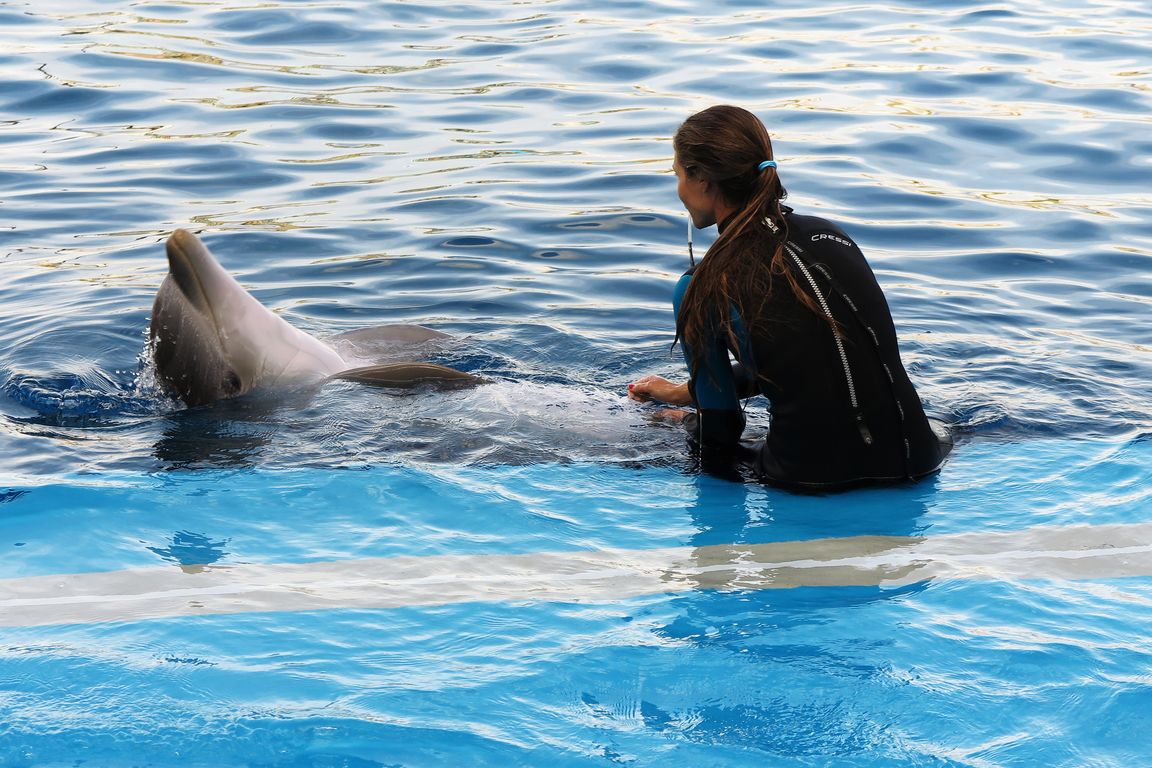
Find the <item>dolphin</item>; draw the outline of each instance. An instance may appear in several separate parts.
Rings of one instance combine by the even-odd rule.
[[[335,378],[387,387],[408,388],[422,384],[449,388],[477,384],[481,379],[464,372],[429,362],[395,362],[367,366],[344,357],[334,347],[298,329],[264,307],[223,268],[200,239],[187,230],[177,229],[166,241],[169,270],[154,300],[149,334],[152,357],[159,380],[189,406],[201,405],[254,392],[314,385]],[[447,335],[420,326],[400,325],[381,327],[378,336],[409,344],[443,338]],[[365,329],[347,334],[351,342],[368,335]]]

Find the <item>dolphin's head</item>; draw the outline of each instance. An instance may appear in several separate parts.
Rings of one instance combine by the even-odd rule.
[[[190,232],[178,229],[169,238],[166,245],[169,269],[154,302],[150,331],[153,358],[158,377],[190,407],[244,394],[254,389],[288,378],[323,377],[345,367],[337,354],[319,341],[298,330],[265,308],[224,270],[200,240]]]

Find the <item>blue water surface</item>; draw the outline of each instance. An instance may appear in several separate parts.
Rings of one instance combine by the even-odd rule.
[[[975,577],[775,589],[703,589],[566,600],[487,599],[373,609],[276,610],[87,622],[31,623],[13,590],[40,577],[366,559],[645,550],[877,536],[932,537],[1152,522],[1152,68],[1152,10],[1125,0],[984,3],[592,2],[140,2],[0,1],[0,684],[0,766],[491,766],[1152,766],[1152,583],[1146,574],[1115,578],[1009,577],[991,565]],[[686,218],[676,197],[669,136],[689,113],[721,101],[752,108],[767,123],[793,207],[837,220],[861,243],[892,305],[905,361],[929,412],[954,424],[959,445],[942,474],[916,486],[802,497],[696,472],[679,432],[623,396],[626,383],[647,372],[682,377],[668,301],[686,261]],[[158,389],[144,350],[152,299],[166,271],[162,241],[178,226],[195,230],[259,301],[316,337],[387,323],[418,322],[453,335],[433,358],[491,380],[474,391],[396,395],[341,382],[282,401],[250,399],[187,410]]]

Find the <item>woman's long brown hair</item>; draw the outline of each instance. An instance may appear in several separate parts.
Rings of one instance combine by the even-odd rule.
[[[723,223],[721,232],[697,267],[682,300],[677,326],[677,340],[682,339],[695,359],[697,371],[709,337],[720,327],[728,336],[732,350],[739,350],[732,324],[731,308],[735,308],[747,327],[762,326],[776,277],[783,276],[795,297],[814,312],[821,313],[811,297],[800,286],[786,259],[787,226],[780,203],[787,194],[774,168],[759,169],[761,162],[773,159],[771,140],[765,127],[755,115],[737,106],[714,106],[689,117],[674,134],[673,145],[677,160],[689,178],[707,180],[737,212]]]

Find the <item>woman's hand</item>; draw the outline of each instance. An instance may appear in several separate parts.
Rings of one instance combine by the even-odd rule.
[[[630,399],[640,402],[646,402],[654,400],[673,405],[688,405],[692,402],[687,383],[676,384],[658,376],[651,375],[643,377],[628,385],[628,395]]]
[[[660,408],[646,414],[646,418],[654,423],[674,425],[681,424],[690,412],[686,410],[677,408]]]

